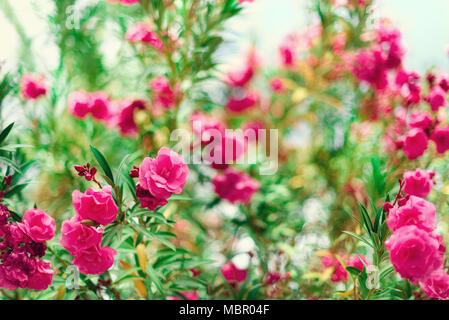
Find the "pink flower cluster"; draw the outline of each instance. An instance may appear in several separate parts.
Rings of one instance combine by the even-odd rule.
[[[112,267],[114,260],[114,256],[118,253],[110,247],[101,247],[103,229],[100,227],[95,227],[91,224],[103,225],[104,226],[112,222],[116,219],[118,212],[118,208],[111,194],[111,187],[107,186],[98,191],[88,188],[85,193],[75,190],[72,194],[72,199],[76,215],[71,219],[63,222],[61,228],[61,237],[60,242],[62,246],[74,256],[73,264],[78,267],[81,273],[86,274],[101,274]]]
[[[401,43],[401,34],[397,29],[385,23],[381,23],[374,34],[375,41],[370,48],[361,50],[355,55],[352,70],[355,76],[361,81],[368,83],[374,90],[383,90],[387,88],[388,84],[388,71],[396,69],[401,66],[404,53]]]
[[[396,271],[404,278],[408,279],[413,283],[419,283],[427,295],[431,298],[445,299],[449,298],[449,277],[444,270],[443,261],[446,248],[440,235],[434,234],[436,218],[436,210],[433,204],[421,198],[412,195],[404,198],[399,198],[396,205],[388,208],[389,213],[387,219],[387,225],[393,232],[390,238],[386,241],[385,246],[390,254],[390,259]]]
[[[125,36],[126,40],[133,42],[148,44],[158,50],[163,50],[164,46],[162,42],[159,38],[155,33],[151,31],[151,27],[149,23],[142,22],[138,22],[128,29]]]
[[[348,278],[348,272],[340,261],[332,254],[332,253],[328,252],[321,257],[321,264],[324,268],[328,269],[329,268],[333,268],[331,279],[333,283],[343,282],[347,282]],[[364,267],[364,262],[367,267],[371,264],[363,255],[358,254],[351,257],[347,257],[341,256],[340,258],[345,262],[346,266],[350,266],[358,269],[362,271]]]
[[[122,135],[127,136],[135,136],[138,132],[138,127],[135,121],[134,116],[136,110],[141,110],[146,108],[144,101],[140,100],[125,99],[118,101],[111,101],[107,94],[102,91],[92,93],[88,93],[84,90],[80,90],[69,94],[67,103],[69,112],[72,116],[79,119],[83,119],[90,114],[95,119],[104,122],[105,125],[109,127],[117,127]]]
[[[156,158],[146,157],[142,162],[138,170],[133,169],[130,176],[132,177],[139,178],[139,182],[136,187],[136,195],[140,202],[142,208],[147,208],[153,212],[157,207],[166,205],[169,197],[173,194],[180,194],[186,183],[189,170],[182,156],[164,146],[159,151]]]
[[[53,278],[53,271],[49,262],[39,259],[45,255],[46,247],[45,242],[54,237],[55,233],[55,220],[49,216],[44,211],[37,209],[31,209],[26,211],[22,219],[22,223],[9,221],[10,215],[8,208],[0,203],[0,237],[2,240],[0,243],[0,287],[12,290],[19,288],[26,288],[32,290],[46,290],[51,283]]]
[[[20,81],[20,92],[24,100],[32,100],[37,99],[47,93],[47,86],[44,80],[44,77],[42,76],[39,77],[32,73],[27,74],[23,75]]]

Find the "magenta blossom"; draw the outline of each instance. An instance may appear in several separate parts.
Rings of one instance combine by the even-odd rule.
[[[168,78],[164,76],[159,77],[155,78],[150,81],[150,89],[151,89],[154,101],[158,105],[162,106],[166,109],[169,109],[175,105],[176,95],[175,90],[170,85]]]
[[[91,105],[91,98],[89,94],[85,91],[84,90],[80,90],[80,91],[73,92],[68,95],[67,103],[68,105],[68,109],[71,115],[77,118],[81,119],[87,116],[87,115],[90,111]]]
[[[396,271],[400,274],[402,278],[406,278],[415,283],[419,280],[425,280],[436,270],[442,267],[444,255],[441,251],[441,239],[438,237],[413,225],[409,225],[400,228],[393,232],[392,236],[386,241],[385,245],[390,254],[390,259]]]
[[[434,130],[430,138],[436,145],[437,152],[441,154],[445,153],[449,148],[449,126],[444,126],[446,127],[440,127]]]
[[[436,219],[436,208],[432,203],[415,196],[410,196],[410,197],[405,204],[399,207],[394,207],[390,209],[387,221],[388,226],[390,230],[394,231],[405,226],[413,225],[427,232],[431,232],[435,229]]]
[[[77,215],[80,220],[84,220],[86,219],[94,221],[102,225],[106,225],[114,221],[118,212],[118,208],[111,194],[111,186],[107,186],[98,191],[88,188],[85,193],[82,193],[78,190],[73,191],[72,196],[73,204]]]
[[[183,299],[190,300],[199,300],[199,296],[197,291],[195,290],[191,291],[178,292],[185,298]],[[170,296],[172,297],[168,297],[168,300],[183,300],[179,297],[178,297]]]
[[[167,199],[163,199],[155,198],[151,193],[151,192],[141,187],[140,184],[136,184],[136,195],[141,204],[141,208],[147,208],[151,211],[155,211],[157,207],[161,206],[165,206],[168,202]]]
[[[63,247],[72,254],[75,254],[80,251],[88,248],[92,246],[100,246],[102,237],[103,230],[101,228],[97,228],[90,226],[83,225],[75,216],[71,219],[63,222],[61,228],[61,237],[60,242]]]
[[[221,271],[222,274],[226,281],[231,285],[235,285],[238,283],[244,282],[247,276],[247,270],[244,270],[237,268],[233,262],[229,262],[222,266]]]
[[[27,288],[33,290],[46,290],[52,282],[53,276],[53,271],[51,267],[50,263],[42,260],[38,260],[36,264],[36,268],[34,272],[30,276],[28,281]]]
[[[212,184],[214,185],[214,190],[217,195],[222,199],[228,200],[229,202],[234,203],[238,202],[243,203],[248,203],[253,195],[260,187],[260,183],[245,173],[232,168],[229,168],[224,171],[224,173],[215,175],[212,180]]]
[[[107,247],[100,248],[99,246],[92,246],[88,248],[83,250],[82,250],[75,254],[75,257],[73,261],[73,264],[78,267],[81,273],[86,275],[91,274],[102,274],[113,266],[114,260],[114,256],[118,253],[113,248]]]
[[[153,47],[158,50],[163,50],[163,43],[155,33],[151,31],[151,27],[148,23],[138,22],[127,30],[125,37],[127,41],[134,42],[138,42],[147,44]]]
[[[442,107],[446,106],[447,103],[446,98],[446,92],[438,86],[434,86],[436,87],[433,87],[428,96],[426,99],[429,103],[431,107],[432,111],[438,111],[439,108]]]
[[[180,194],[186,182],[189,170],[182,156],[171,150],[163,146],[159,151],[156,158],[152,158],[146,157],[142,162],[139,168],[139,183],[142,188],[149,191],[153,196],[159,199],[165,199],[169,198],[171,194]]]
[[[26,211],[22,219],[23,226],[26,233],[33,241],[38,242],[44,242],[53,238],[55,234],[56,225],[54,219],[46,214],[43,210],[37,209],[31,209]]]
[[[413,128],[403,137],[403,150],[405,154],[408,158],[412,160],[417,158],[424,154],[428,146],[428,138],[425,132],[421,129]]]
[[[427,197],[427,196],[433,187],[434,183],[433,178],[435,174],[433,171],[427,170],[423,170],[418,168],[414,171],[407,171],[403,174],[404,184],[404,190],[403,188],[405,194],[412,195],[423,198]]]
[[[232,111],[233,112],[242,112],[253,107],[257,104],[259,100],[259,96],[258,93],[251,91],[240,91],[239,89],[238,93],[239,94],[235,93],[228,98],[228,101],[226,106],[228,110]]]
[[[433,272],[428,279],[424,281],[420,281],[419,284],[422,289],[427,296],[432,299],[438,299],[445,300],[449,299],[449,275],[445,272],[443,268],[440,268]]]
[[[420,128],[418,129],[426,130],[430,128],[433,122],[433,117],[429,114],[425,112],[414,112],[410,115],[409,126],[412,128]]]
[[[45,95],[47,91],[47,87],[44,81],[44,77],[38,77],[32,73],[27,74],[23,75],[20,81],[20,90],[22,97],[26,100],[30,100],[39,98],[41,96]]]

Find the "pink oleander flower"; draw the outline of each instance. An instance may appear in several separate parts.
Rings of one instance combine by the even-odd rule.
[[[152,211],[156,210],[156,208],[160,206],[164,206],[168,203],[167,199],[160,199],[153,196],[150,191],[147,190],[141,187],[139,183],[136,186],[136,195],[141,204],[141,208],[147,208]]]
[[[135,4],[139,2],[141,2],[141,0],[119,0],[117,1],[124,5],[131,5]]]
[[[420,281],[419,284],[421,288],[427,296],[431,299],[436,299],[445,300],[449,299],[449,276],[442,267],[433,272],[428,279],[424,281]]]
[[[336,283],[341,282],[339,281],[347,282],[348,278],[348,273],[342,264],[334,257],[330,253],[321,257],[321,264],[324,268],[328,269],[329,268],[334,268],[331,277],[331,282]]]
[[[108,96],[105,92],[101,91],[99,91],[90,94],[90,111],[92,115],[92,117],[98,120],[100,120],[107,121],[110,117],[111,116],[110,111],[110,100]]]
[[[440,127],[435,129],[431,135],[430,139],[436,144],[436,148],[438,153],[442,154],[449,150],[449,126],[444,126],[446,127]]]
[[[222,135],[218,136],[213,136],[213,140],[205,147],[210,149],[210,152],[208,155],[205,149],[204,159],[206,163],[210,164],[213,168],[218,169],[225,169],[231,164],[235,163],[245,152],[245,140],[239,135],[235,134],[231,132],[226,132]]]
[[[390,254],[390,259],[396,271],[404,278],[408,279],[414,283],[420,280],[425,280],[436,270],[442,267],[444,255],[441,251],[440,238],[413,225],[409,225],[400,228],[394,231],[390,238],[386,241],[385,245]]]
[[[347,266],[350,266],[360,270],[361,271],[363,271],[364,267],[364,263],[368,268],[371,264],[367,259],[365,256],[358,254],[348,258],[346,261]]]
[[[269,271],[267,277],[266,281],[265,282],[266,284],[271,285],[277,282],[282,279],[282,274],[276,271]]]
[[[13,290],[19,288],[26,288],[29,281],[30,276],[35,272],[36,268],[36,259],[28,257],[25,251],[19,249],[8,253],[2,256],[2,264],[0,264],[0,286],[8,289]]]
[[[171,150],[163,146],[159,151],[156,158],[146,157],[142,162],[139,168],[139,183],[142,188],[149,191],[155,197],[159,199],[165,199],[169,198],[171,194],[180,194],[186,182],[189,170],[182,156]]]
[[[22,223],[16,222],[14,223],[10,223],[6,225],[4,231],[6,234],[3,242],[9,247],[15,249],[13,248],[18,248],[22,243],[27,243],[32,239],[27,235],[27,231],[25,225]]]
[[[162,106],[166,109],[172,108],[175,104],[176,96],[175,90],[171,88],[168,78],[164,76],[159,77],[155,78],[150,81],[150,87],[155,103]]]
[[[97,228],[90,226],[83,225],[77,218],[76,216],[71,219],[63,222],[61,228],[61,237],[60,242],[63,247],[72,254],[76,254],[78,252],[88,248],[92,246],[100,246],[102,237],[103,230],[101,228]]]
[[[46,94],[47,91],[47,87],[44,80],[43,76],[39,77],[32,73],[27,74],[23,75],[20,81],[20,90],[22,97],[26,100],[36,99]]]
[[[228,200],[230,203],[234,203],[238,202],[243,203],[248,203],[255,192],[259,189],[260,185],[259,181],[254,179],[245,173],[232,168],[228,168],[221,174],[217,174],[213,177],[212,182],[214,186],[214,190],[217,195],[222,199]]]
[[[257,104],[259,100],[259,96],[258,93],[252,91],[248,91],[242,90],[244,91],[239,91],[238,94],[235,93],[231,95],[228,99],[227,106],[226,104],[227,109],[233,112],[242,112],[253,107]]]
[[[385,89],[388,84],[387,74],[383,59],[382,54],[379,50],[371,49],[364,49],[359,51],[355,57],[352,71],[355,75],[360,81],[365,81],[373,87],[379,90]]]
[[[423,170],[418,168],[414,171],[407,171],[403,174],[404,184],[404,188],[403,190],[405,194],[411,195],[423,198],[426,198],[429,193],[433,187],[434,183],[433,178],[435,174],[433,171],[427,170]]]
[[[118,253],[113,248],[107,247],[100,248],[99,246],[92,246],[88,248],[83,250],[82,250],[75,254],[75,257],[73,261],[73,264],[78,267],[80,272],[85,275],[92,274],[102,274],[113,266],[114,262],[114,256]]]
[[[387,219],[387,224],[390,230],[394,231],[405,226],[413,225],[427,232],[432,232],[436,226],[436,208],[432,203],[418,197],[412,195],[403,206],[395,207],[390,209]]]
[[[163,50],[163,43],[155,33],[151,31],[151,27],[148,23],[138,22],[127,30],[125,37],[127,41],[134,42],[139,42],[147,44],[152,46],[158,50]]]
[[[255,1],[253,0],[238,0],[239,3],[249,2],[250,3]]]
[[[433,87],[428,96],[426,99],[429,103],[431,107],[432,111],[438,111],[439,108],[442,107],[446,106],[447,103],[446,98],[446,92],[438,86],[434,86],[436,87]]]
[[[26,233],[33,241],[38,242],[44,242],[53,238],[55,234],[56,225],[54,219],[48,215],[42,210],[38,209],[30,209],[25,212],[22,221],[24,229]]]
[[[36,264],[36,268],[34,272],[30,276],[27,284],[27,288],[33,290],[46,290],[52,282],[53,276],[53,271],[51,267],[50,263],[42,260],[38,260]]]
[[[247,123],[243,125],[244,138],[249,142],[251,142],[258,141],[260,137],[259,136],[259,130],[261,130],[265,129],[265,126],[263,122],[256,120],[248,122]]]
[[[410,115],[409,126],[412,128],[420,128],[418,129],[426,130],[430,128],[433,122],[433,117],[429,114],[425,112],[414,112]]]
[[[246,84],[250,82],[254,74],[254,70],[252,66],[248,66],[242,70],[232,71],[228,72],[227,75],[226,83],[231,87],[242,87],[246,85]]]
[[[111,194],[111,186],[106,186],[98,191],[88,188],[84,194],[78,190],[74,190],[72,194],[72,200],[78,219],[82,220],[86,220],[86,219],[94,221],[102,225],[107,225],[115,220],[118,212],[118,208]]]
[[[269,85],[272,90],[277,93],[281,93],[286,91],[286,88],[281,78],[277,77],[273,77],[270,81]]]
[[[178,293],[180,294],[187,300],[199,300],[199,296],[197,291],[195,290],[189,292],[188,291],[180,292]],[[168,297],[168,300],[182,300],[182,298],[178,297],[170,296],[172,297]]]
[[[68,105],[68,110],[72,116],[76,117],[81,119],[87,116],[87,115],[90,111],[91,105],[91,98],[89,94],[85,91],[84,90],[80,90],[80,91],[73,92],[68,95],[67,103]]]
[[[423,155],[426,150],[428,146],[428,138],[426,134],[423,130],[416,128],[412,128],[403,138],[403,150],[406,156],[410,159],[415,159]]]
[[[125,136],[134,137],[138,134],[138,127],[135,121],[134,116],[136,110],[141,110],[145,109],[145,102],[141,100],[124,99],[117,103],[117,107],[118,111],[116,116],[115,123],[111,123],[111,126],[118,126],[121,134]]]
[[[229,284],[233,286],[239,283],[244,282],[247,276],[247,270],[244,270],[237,268],[233,262],[229,262],[222,266],[221,271],[222,274],[225,279]]]
[[[190,120],[192,127],[193,133],[197,136],[201,136],[201,144],[205,144],[211,142],[215,137],[217,138],[225,134],[225,127],[223,123],[219,120],[215,118],[210,117],[200,112],[194,112],[191,116]]]

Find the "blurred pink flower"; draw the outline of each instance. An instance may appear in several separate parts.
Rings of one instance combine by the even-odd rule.
[[[415,159],[421,156],[426,150],[428,146],[428,138],[426,134],[423,130],[417,128],[413,128],[408,132],[405,135],[402,139],[403,145],[402,147],[406,156],[410,159]]]
[[[126,40],[133,42],[139,42],[147,44],[152,46],[158,50],[163,50],[163,43],[155,33],[151,31],[151,28],[149,24],[144,22],[138,22],[128,29],[125,36]]]
[[[441,154],[446,152],[449,148],[449,126],[444,126],[446,127],[440,127],[435,129],[431,135],[430,138],[436,145],[437,152]]]
[[[47,87],[44,80],[43,76],[38,77],[33,73],[30,73],[23,75],[20,81],[20,90],[22,97],[26,100],[36,99],[46,94],[47,90]]]
[[[221,272],[226,281],[231,285],[235,285],[239,283],[244,282],[247,276],[247,270],[244,270],[237,268],[233,262],[229,262],[227,263],[221,267]]]
[[[223,173],[215,175],[212,180],[212,185],[213,183],[215,193],[222,199],[228,200],[231,203],[235,203],[239,202],[245,204],[249,202],[254,193],[258,191],[260,185],[259,181],[254,179],[245,173],[232,168],[227,168]]]

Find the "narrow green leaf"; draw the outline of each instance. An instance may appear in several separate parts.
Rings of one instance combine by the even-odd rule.
[[[112,183],[114,183],[114,179],[111,168],[103,155],[100,151],[91,145],[90,146],[91,150],[99,164],[102,168],[106,176],[109,178]]]

